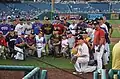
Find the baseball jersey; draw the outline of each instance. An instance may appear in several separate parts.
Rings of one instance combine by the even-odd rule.
[[[26,33],[27,35],[31,33],[32,31],[32,24],[26,24],[28,23],[24,24],[25,31],[25,35]]]
[[[80,44],[78,48],[78,53],[80,53],[80,57],[88,57],[89,59],[89,51],[88,47],[84,42],[81,46]]]
[[[42,32],[43,30],[44,34],[47,34],[48,35],[53,33],[54,27],[52,24],[44,24],[42,27]]]
[[[62,45],[61,43],[62,47],[64,47],[68,46],[68,39],[64,39],[66,40],[62,40]]]
[[[75,25],[71,24],[69,27],[69,28],[73,35],[74,33],[74,36],[76,32],[75,29],[77,25],[78,24],[73,24]]]
[[[40,23],[34,23],[32,26],[32,27],[34,34],[39,34],[40,28],[41,30],[42,24]]]
[[[7,24],[0,24],[0,31],[4,32],[3,33],[3,35],[6,35],[11,29],[11,25]]]
[[[17,31],[19,36],[20,35],[21,35],[22,32],[23,34],[24,30],[25,30],[23,25],[19,24],[17,24],[15,28],[15,31]]]
[[[36,46],[39,47],[44,47],[45,42],[45,38],[43,37],[39,37],[37,34],[35,38],[36,40]]]

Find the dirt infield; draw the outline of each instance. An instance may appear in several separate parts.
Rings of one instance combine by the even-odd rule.
[[[92,77],[94,76],[92,74],[94,73],[88,73],[80,74],[76,76],[72,74],[69,74],[72,73],[72,70],[66,70],[70,72],[71,73],[68,73],[61,70],[55,69],[47,69],[48,71],[48,79],[94,79]]]
[[[64,71],[53,68],[50,69],[50,68],[45,69],[48,70],[48,79],[92,79],[92,73],[87,73],[80,75],[74,76],[76,75],[70,74],[71,72],[72,74],[72,70],[66,70],[69,71],[70,73],[65,72]],[[0,79],[22,79],[23,75],[24,77],[24,72],[14,71],[0,71]]]
[[[24,72],[14,71],[0,71],[0,79],[22,79],[23,75],[24,77]]]

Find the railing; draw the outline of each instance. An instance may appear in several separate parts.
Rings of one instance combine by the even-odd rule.
[[[41,71],[39,67],[29,66],[10,66],[4,65],[0,65],[0,70],[4,70],[15,71],[24,71],[25,73],[23,78],[21,79],[47,79],[47,70],[43,70]]]
[[[94,77],[93,75],[93,79],[108,79],[106,77],[106,70],[102,69],[100,70],[98,70],[93,73]],[[98,71],[99,71],[99,72],[98,73]],[[99,77],[100,77],[101,78],[99,78]]]

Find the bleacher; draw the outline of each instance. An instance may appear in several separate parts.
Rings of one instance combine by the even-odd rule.
[[[120,2],[115,2],[117,3],[111,3],[111,11],[114,12],[120,12]]]
[[[86,12],[87,10],[88,4],[82,3],[77,4],[71,3],[67,5],[71,6],[70,7],[73,13],[74,12]],[[86,9],[85,10],[85,8],[86,8]]]
[[[86,3],[55,3],[54,7],[54,11],[57,13],[82,13],[86,12],[89,13],[98,13],[105,12],[103,13],[114,12],[120,12],[119,6],[120,8],[120,3],[102,2],[88,2]],[[24,17],[24,16],[28,16],[28,15],[32,17],[40,13],[41,12],[46,11],[48,11],[46,12],[51,11],[51,3],[47,3],[43,2],[45,3],[40,2],[36,3],[37,2],[28,2],[26,3],[3,3],[5,4],[1,3],[0,4],[0,8],[1,14],[0,12],[0,17],[10,15],[14,16],[16,15],[20,15]]]
[[[107,2],[90,2],[88,3],[90,7],[94,8],[95,10],[99,10],[99,12],[109,12],[109,3]]]
[[[60,3],[56,3],[54,7],[55,9],[55,11],[60,12],[70,12],[69,8],[67,4]]]

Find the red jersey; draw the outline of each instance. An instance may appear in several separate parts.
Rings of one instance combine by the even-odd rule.
[[[60,24],[54,24],[54,30],[59,32],[57,33],[59,34],[63,34],[63,33],[65,29],[64,25]]]
[[[0,45],[7,46],[7,43],[4,37],[1,37],[0,40]]]
[[[99,29],[95,31],[94,36],[93,44],[96,45],[106,44],[105,43],[105,34],[104,30],[100,29]]]

